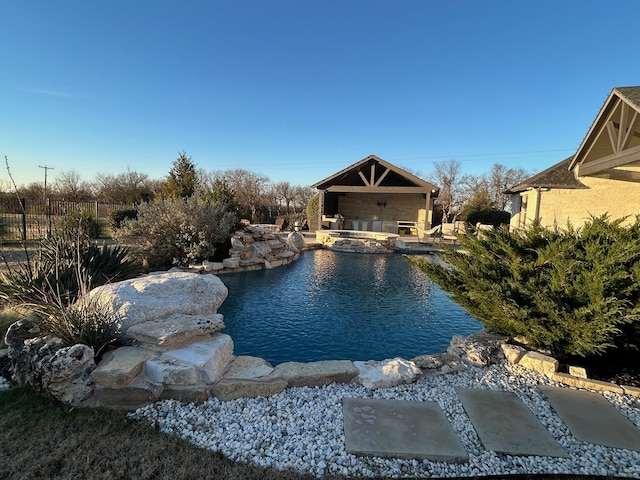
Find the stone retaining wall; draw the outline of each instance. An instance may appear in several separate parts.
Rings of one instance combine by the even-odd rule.
[[[241,231],[235,233],[231,240],[230,256],[221,262],[212,262],[206,261],[201,265],[190,265],[189,270],[206,272],[215,274],[252,270],[269,269],[290,263],[298,258],[301,251],[304,247],[304,236],[299,232],[292,232],[285,238],[263,228],[254,226],[249,226]]]
[[[400,235],[381,232],[346,230],[318,230],[316,233],[316,241],[324,247],[329,249],[343,252],[362,253],[390,253],[394,251],[396,241]]]

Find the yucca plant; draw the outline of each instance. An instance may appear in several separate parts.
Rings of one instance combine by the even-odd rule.
[[[43,240],[40,245],[40,249],[36,259],[12,268],[0,275],[0,299],[10,304],[17,305],[21,304],[38,305],[59,301],[66,305],[72,304],[79,298],[81,291],[81,283],[78,268],[88,289],[112,282],[133,278],[143,272],[141,263],[130,257],[126,248],[121,246],[99,246],[80,240],[74,244],[56,238],[48,240]]]

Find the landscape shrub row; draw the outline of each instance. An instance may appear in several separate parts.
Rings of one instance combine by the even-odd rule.
[[[504,227],[490,230],[480,237],[465,235],[460,237],[458,251],[443,245],[442,263],[409,256],[409,261],[432,278],[472,315],[493,331],[514,337],[523,336],[531,347],[548,351],[562,358],[573,356],[587,357],[613,352],[637,352],[640,345],[640,215],[631,225],[624,225],[624,219],[610,221],[606,216],[591,217],[579,230],[570,225],[564,230],[553,231],[542,227],[537,223],[524,231],[510,231]]]

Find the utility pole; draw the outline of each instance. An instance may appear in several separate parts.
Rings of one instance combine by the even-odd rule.
[[[44,166],[39,166],[39,168],[43,168],[45,173],[44,178],[44,201],[46,206],[47,224],[47,230],[46,237],[51,239],[51,215],[50,204],[49,200],[47,196],[47,176],[48,170],[53,170],[53,167],[50,167],[45,164]]]

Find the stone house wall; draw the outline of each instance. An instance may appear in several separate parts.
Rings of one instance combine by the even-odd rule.
[[[593,215],[597,216],[606,213],[613,219],[629,216],[627,223],[633,222],[636,215],[640,214],[640,183],[620,181],[591,177],[581,177],[580,181],[590,188],[586,189],[567,189],[533,190],[522,193],[513,206],[511,222],[511,228],[521,228],[524,224],[529,225],[536,217],[536,212],[543,226],[552,228],[556,225],[561,228],[565,228],[569,220],[574,227],[580,227]],[[524,213],[520,205],[522,201],[526,201],[526,222],[523,222]]]

